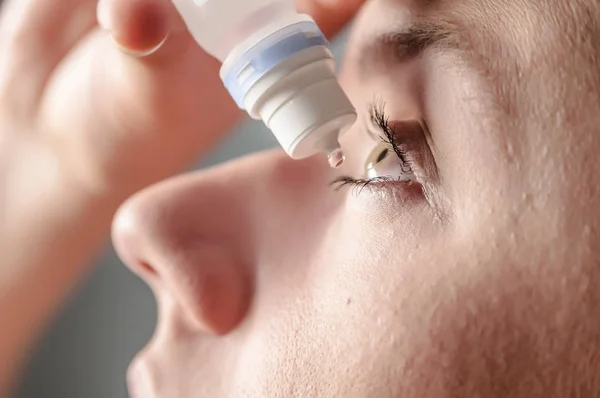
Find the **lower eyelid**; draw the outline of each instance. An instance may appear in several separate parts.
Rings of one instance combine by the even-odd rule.
[[[404,200],[409,199],[423,199],[423,190],[420,183],[412,181],[400,181],[389,176],[367,179],[357,179],[350,177],[342,177],[336,180],[331,184],[337,192],[345,188],[349,188],[351,192],[359,196],[366,192],[370,192],[380,194],[389,195],[400,198]]]

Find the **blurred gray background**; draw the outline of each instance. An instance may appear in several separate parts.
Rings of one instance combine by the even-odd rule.
[[[21,383],[17,398],[127,398],[125,375],[128,364],[134,356],[146,343],[152,335],[156,320],[155,301],[148,287],[123,266],[111,247],[101,258],[88,278],[72,296],[52,325],[49,332],[39,344]],[[197,169],[221,163],[246,154],[276,146],[276,141],[260,122],[249,121],[232,133],[231,137],[220,145],[213,154],[199,163]],[[346,39],[344,33],[335,41],[333,48],[336,58],[340,59]]]

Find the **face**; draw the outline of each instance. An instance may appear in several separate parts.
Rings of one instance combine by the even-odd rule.
[[[115,222],[114,241],[124,261],[151,286],[157,298],[160,319],[153,339],[132,365],[129,376],[131,391],[141,397],[258,397],[291,396],[353,397],[532,396],[597,396],[600,386],[595,375],[600,369],[600,311],[598,234],[600,219],[597,202],[600,179],[600,106],[599,59],[600,11],[595,1],[448,0],[444,1],[371,0],[356,21],[341,80],[360,114],[360,122],[342,138],[348,160],[341,170],[330,170],[322,157],[293,162],[280,152],[263,153],[207,171],[173,179],[140,193],[123,207]]]

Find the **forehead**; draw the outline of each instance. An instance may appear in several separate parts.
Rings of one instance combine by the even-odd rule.
[[[562,0],[372,0],[367,2],[366,11],[377,15],[377,20],[369,21],[368,28],[375,30],[421,16],[432,16],[456,23],[464,29],[463,33],[476,36],[478,40],[492,39],[500,44],[507,44],[507,42],[520,42],[521,50],[535,51],[537,41],[549,41],[558,37],[561,43],[569,40],[572,45],[578,39],[582,39],[597,31],[600,15],[600,2],[593,0],[572,0],[567,2]],[[529,41],[521,41],[527,37]]]
[[[570,91],[569,86],[573,84],[593,83],[597,86],[599,45],[594,45],[600,35],[600,3],[595,0],[577,0],[566,2],[558,0],[370,0],[358,22],[354,42],[359,44],[353,47],[355,61],[364,58],[362,51],[366,46],[361,44],[367,43],[383,33],[395,30],[422,18],[429,18],[450,24],[457,30],[457,39],[479,69],[482,78],[490,80],[491,86],[497,90],[494,96],[498,106],[510,112],[520,109],[530,113],[529,107],[532,91],[528,91],[525,103],[520,96],[518,90],[535,88],[534,93],[544,94],[545,99],[552,99],[546,95],[549,90],[560,91]],[[569,75],[557,76],[558,71],[569,71]]]

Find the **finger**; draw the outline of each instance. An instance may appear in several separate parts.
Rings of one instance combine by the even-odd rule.
[[[164,41],[169,33],[169,29],[181,33],[185,33],[185,26],[176,10],[163,0],[130,0],[126,1],[112,0],[100,0],[98,10],[99,22],[106,28],[112,31],[117,43],[122,46],[125,50],[137,55],[144,55],[157,49]],[[298,11],[312,15],[327,36],[331,37],[338,33],[354,16],[365,0],[297,0]]]
[[[97,0],[9,0],[4,6],[0,15],[0,41],[3,46],[16,44],[22,49],[35,52],[39,58],[40,51],[56,53],[58,49],[69,49],[87,32],[96,25],[94,10]]]
[[[189,40],[178,20],[173,7],[167,2],[163,0],[99,0],[97,9],[98,21],[101,27],[108,31],[118,46],[124,51],[134,55],[144,56],[152,53],[162,46],[172,31],[176,36],[170,39],[175,40]]]
[[[329,38],[333,37],[350,22],[366,0],[296,0],[296,5],[299,12],[306,13],[313,17],[325,35]]]
[[[126,187],[128,191],[142,187],[188,166],[209,149],[238,121],[241,113],[225,89],[219,77],[220,64],[197,45],[170,0],[104,0],[98,7],[98,21],[106,29],[98,29],[66,58],[48,88],[39,111],[39,121],[49,129],[58,146],[71,149],[90,164],[100,165],[106,181]],[[67,121],[64,117],[65,110],[71,112]],[[82,132],[76,138],[72,131]]]
[[[219,63],[197,45],[171,0],[100,0],[98,7],[98,19],[101,26],[105,29],[118,50],[106,55],[112,58],[109,65],[102,65],[102,68],[108,68],[109,73],[114,73],[114,79],[121,79],[131,96],[124,100],[147,105],[138,107],[145,115],[152,114],[159,118],[165,117],[167,111],[173,104],[187,102],[184,110],[196,105],[195,115],[201,109],[210,112],[211,106],[202,108],[206,101],[214,100],[217,107],[235,108],[235,104],[227,95],[219,79]],[[215,113],[208,113],[212,118]]]
[[[78,41],[96,25],[94,9],[95,9],[95,0],[12,0],[5,4],[0,15],[0,70],[2,74],[0,81],[0,92],[10,97],[15,108],[33,111],[46,83],[56,66]]]

